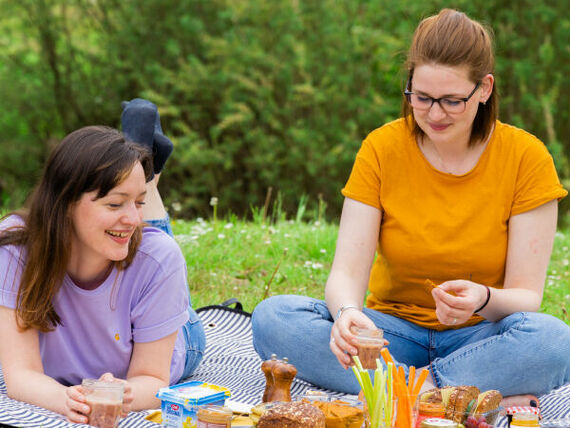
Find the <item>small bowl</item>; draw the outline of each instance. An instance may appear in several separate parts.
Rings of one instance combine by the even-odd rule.
[[[318,408],[325,414],[325,423],[326,427],[337,428],[337,427],[348,428],[361,428],[365,421],[367,414],[365,410],[363,402],[352,398],[346,397],[340,398],[330,395],[314,394],[306,393],[295,398],[298,400],[305,401]]]
[[[460,422],[467,428],[478,428],[480,423],[483,422],[493,426],[497,420],[499,416],[505,414],[503,407],[499,407],[488,412],[471,414],[469,413],[463,413]],[[457,420],[454,416],[449,419]]]

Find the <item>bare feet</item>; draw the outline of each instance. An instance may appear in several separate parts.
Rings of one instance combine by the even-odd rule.
[[[526,407],[539,407],[539,401],[537,397],[533,395],[527,394],[525,395],[516,395],[504,397],[500,405],[505,408],[513,406]]]

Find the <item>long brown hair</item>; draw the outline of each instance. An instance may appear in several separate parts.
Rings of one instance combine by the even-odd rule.
[[[62,322],[55,310],[52,302],[60,288],[69,262],[72,225],[70,211],[74,204],[87,192],[97,191],[97,198],[103,197],[127,177],[136,163],[140,161],[148,181],[152,170],[152,161],[150,152],[138,144],[126,140],[120,132],[111,128],[100,126],[88,126],[75,131],[66,136],[51,154],[45,166],[39,183],[27,202],[28,209],[15,213],[23,218],[23,225],[10,228],[0,233],[0,245],[14,245],[22,247],[23,268],[17,296],[16,317],[18,325],[21,329],[35,328],[44,332],[52,330]],[[127,267],[132,261],[142,237],[142,227],[139,227],[130,240],[127,259],[113,263],[120,269]]]
[[[492,30],[467,17],[464,13],[450,9],[442,9],[438,15],[429,17],[421,21],[414,34],[405,65],[408,73],[408,85],[411,81],[415,68],[420,65],[427,64],[438,64],[448,66],[467,66],[469,77],[474,83],[479,82],[488,74],[494,72],[494,56]],[[469,144],[471,146],[486,140],[491,132],[498,115],[498,97],[497,90],[495,85],[488,100],[483,104],[479,104],[477,113],[473,123]],[[416,137],[422,137],[424,133],[414,119],[413,110],[404,96],[402,106],[402,117],[413,119],[406,122]]]

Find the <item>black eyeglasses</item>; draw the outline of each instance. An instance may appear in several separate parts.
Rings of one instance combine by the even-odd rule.
[[[482,82],[477,82],[473,90],[468,96],[463,98],[457,97],[449,97],[435,98],[424,95],[417,94],[406,89],[404,93],[408,102],[411,106],[413,108],[421,111],[428,110],[432,107],[434,103],[438,103],[441,108],[448,113],[455,114],[463,113],[465,111],[467,102],[475,93],[480,86]],[[411,84],[411,76],[406,86],[408,89]]]

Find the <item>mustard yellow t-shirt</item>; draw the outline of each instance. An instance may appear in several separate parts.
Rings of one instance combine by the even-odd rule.
[[[450,328],[439,323],[435,314],[435,302],[424,286],[425,279],[429,279],[438,284],[448,280],[465,279],[499,288],[503,287],[507,249],[508,222],[510,217],[533,209],[551,200],[564,197],[567,193],[560,183],[551,157],[543,143],[532,135],[522,130],[498,121],[488,144],[475,167],[464,175],[452,175],[436,170],[424,157],[402,118],[372,131],[362,143],[348,181],[342,192],[344,196],[381,209],[383,214],[376,259],[371,270],[367,307],[403,318],[422,326],[438,330]],[[464,325],[473,325],[482,320],[481,316],[474,316]]]

